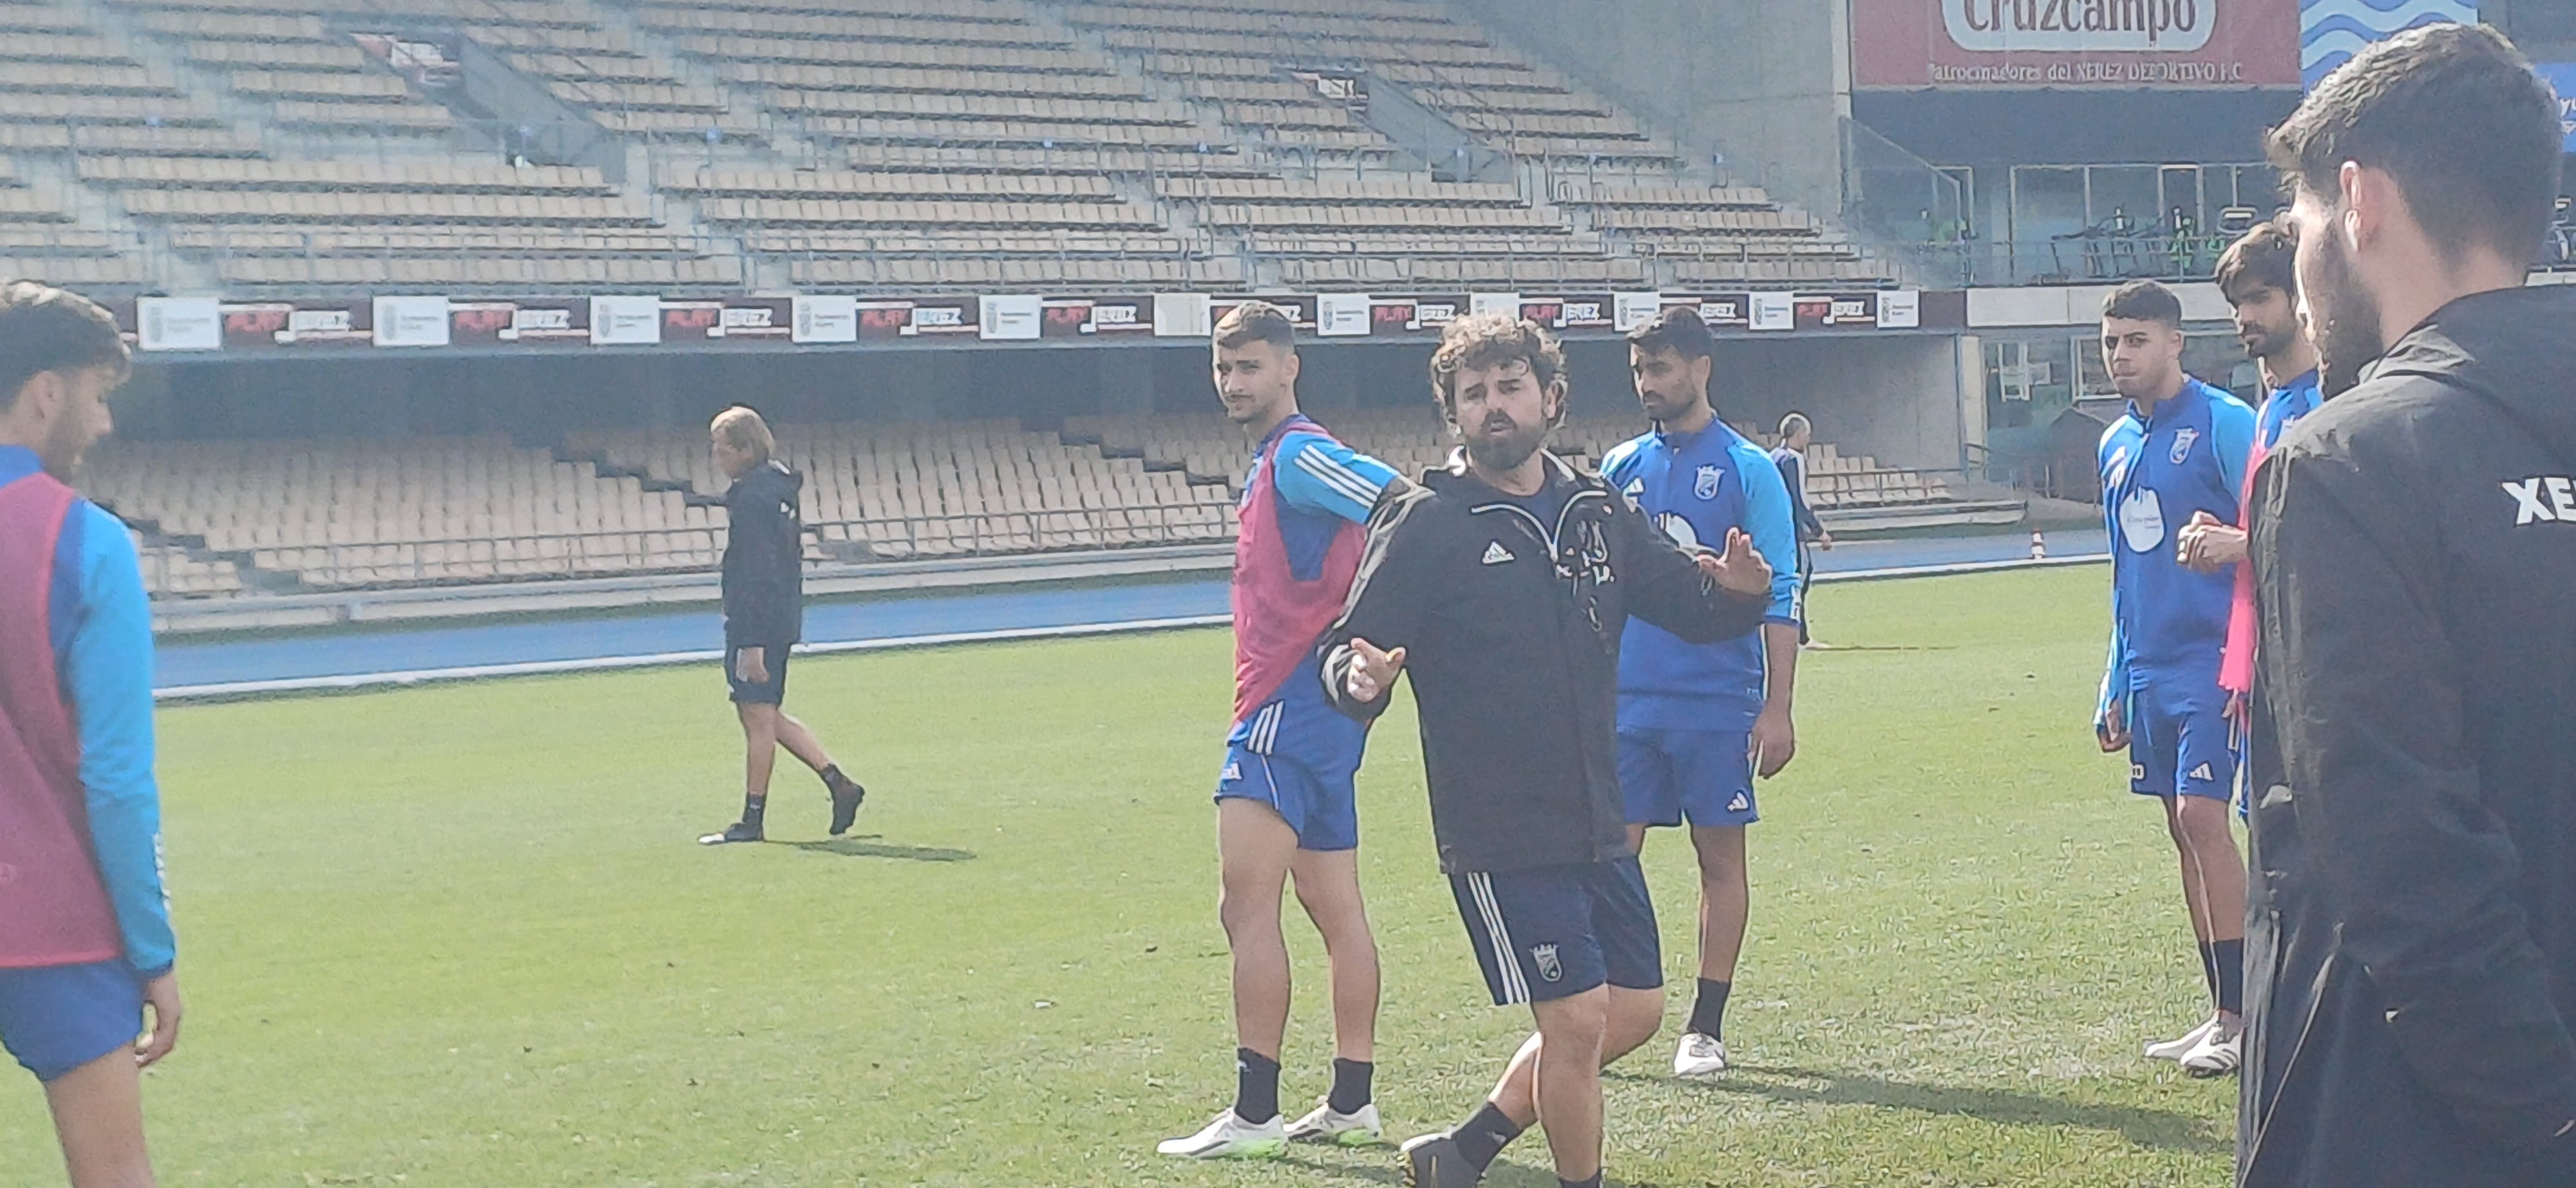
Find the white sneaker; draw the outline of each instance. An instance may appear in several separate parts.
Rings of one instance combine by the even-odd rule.
[[[1321,1141],[1347,1146],[1375,1145],[1381,1141],[1382,1133],[1379,1112],[1373,1103],[1363,1105],[1359,1110],[1346,1114],[1333,1111],[1328,1099],[1323,1101],[1309,1114],[1285,1127],[1285,1138],[1295,1141]]]
[[[2223,1024],[2207,1032],[2202,1043],[2179,1060],[2182,1068],[2194,1078],[2212,1078],[2226,1075],[2238,1071],[2242,1056],[2242,1025],[2228,1026]]]
[[[1286,1155],[1287,1141],[1282,1123],[1276,1116],[1261,1124],[1243,1122],[1230,1107],[1220,1112],[1202,1131],[1189,1137],[1167,1140],[1157,1145],[1158,1154],[1199,1159],[1274,1159]]]
[[[2214,1014],[2187,1032],[2172,1040],[2146,1044],[2143,1055],[2151,1059],[2178,1061],[2198,1049],[2220,1022],[2219,1016]]]
[[[1680,1077],[1708,1076],[1725,1071],[1728,1066],[1724,1045],[1717,1038],[1697,1033],[1689,1033],[1682,1036],[1673,1062],[1673,1073]]]

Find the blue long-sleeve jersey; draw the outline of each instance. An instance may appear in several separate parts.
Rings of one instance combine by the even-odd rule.
[[[2198,574],[2181,565],[2175,541],[2179,530],[2202,510],[2228,525],[2238,524],[2243,472],[2257,429],[2254,410],[2227,393],[2187,376],[2181,391],[2143,418],[2134,406],[2101,437],[2098,460],[2114,569],[2112,633],[2097,715],[2106,715],[2112,701],[2162,679],[2216,684],[2233,595],[2233,574]]]
[[[50,638],[58,680],[75,715],[80,749],[79,769],[92,849],[119,928],[127,962],[143,977],[167,972],[175,963],[175,941],[163,889],[159,797],[155,779],[150,611],[134,548],[122,521],[84,499],[72,504],[56,542],[49,602]],[[38,455],[22,447],[0,447],[0,486],[38,470]]]
[[[1769,454],[1720,421],[1695,434],[1649,433],[1613,448],[1603,458],[1601,475],[1664,532],[1682,546],[1723,549],[1729,529],[1742,529],[1773,570],[1772,595],[1764,622],[1792,625],[1799,575],[1794,518],[1788,489]],[[1760,631],[1714,644],[1693,645],[1640,619],[1630,618],[1623,637],[1619,674],[1619,726],[1623,729],[1747,730],[1763,705],[1766,663]]]

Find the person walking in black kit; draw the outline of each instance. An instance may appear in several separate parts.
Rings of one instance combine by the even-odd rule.
[[[840,771],[811,730],[782,710],[790,648],[801,639],[802,530],[797,511],[802,478],[775,460],[773,432],[753,409],[737,405],[719,414],[710,425],[711,449],[718,468],[733,480],[726,494],[728,537],[721,567],[726,673],[746,741],[746,777],[743,816],[724,831],[699,838],[707,845],[763,841],[765,804],[776,751],[782,747],[821,776],[832,801],[831,835],[846,834],[865,796],[865,789]]]
[[[1406,1182],[1419,1188],[1474,1186],[1505,1143],[1543,1120],[1558,1179],[1567,1186],[1599,1188],[1602,1138],[1601,1067],[1652,1038],[1664,1012],[1658,931],[1638,861],[1629,849],[1615,734],[1620,637],[1631,613],[1695,644],[1739,637],[1757,629],[1769,605],[1771,571],[1741,531],[1730,531],[1723,553],[1685,554],[1613,489],[1541,449],[1565,413],[1567,382],[1557,344],[1536,324],[1481,314],[1452,323],[1431,363],[1440,411],[1465,443],[1463,460],[1378,503],[1345,612],[1320,643],[1325,690],[1342,712],[1367,721],[1384,711],[1397,674],[1412,672],[1437,849],[1496,1005],[1529,1004],[1537,1024],[1487,1102],[1460,1128],[1406,1142],[1401,1154]]]
[[[2512,45],[2482,25],[2424,26],[2366,48],[2323,81],[2270,139],[2270,161],[2293,186],[2297,278],[2323,364],[2325,403],[2291,427],[2257,472],[2251,546],[2260,627],[2249,761],[2253,863],[2239,1176],[2246,1188],[2561,1188],[2576,1184],[2576,624],[2576,290],[2524,286],[2553,218],[2562,158],[2559,104]]]

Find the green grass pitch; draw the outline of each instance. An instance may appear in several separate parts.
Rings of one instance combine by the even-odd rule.
[[[738,740],[713,666],[172,709],[161,715],[168,850],[189,1012],[178,1052],[146,1086],[155,1157],[168,1185],[1370,1185],[1394,1182],[1391,1150],[1298,1149],[1284,1164],[1201,1166],[1156,1158],[1154,1141],[1193,1130],[1231,1094],[1231,1036],[1209,803],[1229,701],[1229,636],[1206,631],[799,660],[790,703],[874,789],[853,839],[827,841],[821,788],[783,760],[766,847],[698,848],[738,807]],[[2197,1021],[2202,993],[2163,826],[2086,730],[2101,654],[2103,571],[2087,568],[1827,587],[1816,602],[1827,650],[1803,660],[1798,762],[1764,790],[1753,842],[1754,920],[1727,1035],[1740,1070],[1700,1085],[1661,1076],[1690,985],[1692,874],[1686,845],[1662,833],[1647,848],[1674,988],[1666,1032],[1608,1079],[1610,1181],[1630,1185],[2216,1186],[2228,1182],[2235,1087],[2141,1060],[2137,1045]],[[1387,966],[1377,1086],[1395,1138],[1463,1117],[1527,1026],[1524,1012],[1490,1009],[1431,850],[1411,710],[1399,706],[1379,731],[1361,779],[1364,875]],[[1290,907],[1299,983],[1282,1092],[1293,1113],[1325,1088],[1329,1050],[1320,947]],[[0,1186],[56,1184],[60,1175],[35,1085],[0,1092]],[[1517,1188],[1554,1184],[1535,1133],[1509,1149],[1488,1183]]]

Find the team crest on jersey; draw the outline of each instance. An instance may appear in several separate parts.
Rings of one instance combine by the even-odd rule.
[[[1724,472],[1716,465],[1703,465],[1698,468],[1695,475],[1693,491],[1695,496],[1702,500],[1714,499],[1718,493]]]
[[[2174,445],[2170,454],[2170,461],[2178,464],[2184,462],[2188,456],[2192,446],[2198,439],[2198,432],[2192,428],[2186,427],[2177,430]]]
[[[1552,983],[1560,981],[1563,973],[1557,944],[1546,944],[1532,947],[1531,954],[1538,973],[1543,980]]]

